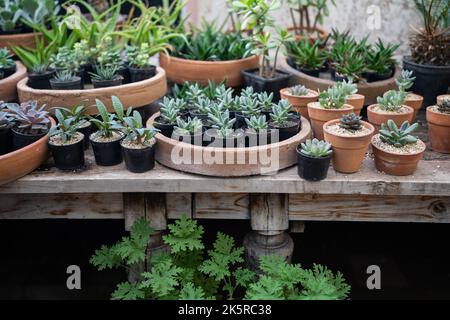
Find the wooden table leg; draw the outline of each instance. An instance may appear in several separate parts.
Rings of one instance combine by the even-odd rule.
[[[294,247],[293,240],[287,232],[289,228],[288,201],[288,196],[284,194],[262,194],[260,195],[250,195],[250,211],[252,232],[246,235],[244,241],[244,245],[246,249],[246,258],[248,263],[251,268],[256,269],[259,264],[260,256],[277,255],[284,257],[289,262],[291,261]]]

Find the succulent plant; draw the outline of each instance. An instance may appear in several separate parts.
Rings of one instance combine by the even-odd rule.
[[[242,114],[246,117],[256,116],[260,115],[260,114],[259,104],[257,98],[250,98],[246,96],[241,96],[239,101]]]
[[[233,97],[233,93],[232,91],[228,91],[218,96],[218,101],[223,104],[223,107],[228,110],[233,111],[237,111],[239,108],[239,97]]]
[[[0,111],[0,129],[4,129],[11,125],[11,124],[14,120],[13,116],[12,115],[6,112]]]
[[[385,111],[396,112],[401,109],[404,102],[406,98],[406,93],[401,91],[389,90],[382,97],[378,97],[377,100],[378,104],[381,109]]]
[[[48,131],[48,127],[50,123],[50,121],[48,117],[48,113],[45,109],[45,105],[38,107],[37,101],[31,101],[29,102],[24,102],[19,105],[14,103],[8,104],[8,109],[12,111],[17,127],[24,132],[30,134],[39,134]]]
[[[352,113],[348,115],[344,115],[340,120],[339,126],[344,129],[353,132],[360,130],[363,126],[362,121],[361,123],[362,117],[355,114],[356,113]]]
[[[411,125],[406,121],[398,128],[393,120],[389,119],[387,122],[387,125],[383,123],[379,132],[381,141],[395,147],[400,148],[406,145],[416,143],[418,140],[418,138],[409,134],[413,133],[418,127],[418,123]]]
[[[259,116],[253,116],[248,119],[246,117],[245,121],[249,129],[252,129],[257,132],[258,132],[269,129],[268,128],[268,124],[265,116],[263,115]]]
[[[136,68],[143,69],[149,67],[150,65],[149,58],[150,60],[149,49],[149,44],[147,43],[142,43],[139,47],[135,46],[128,46],[126,51],[127,53],[127,59],[129,66]]]
[[[212,103],[210,99],[207,97],[199,97],[194,103],[194,107],[195,107],[198,114],[206,115],[210,112],[210,108]]]
[[[126,135],[125,139],[133,142],[138,145],[144,146],[149,144],[159,131],[158,129],[152,127],[148,128],[144,128],[142,118],[139,112],[135,110],[132,115],[125,118],[126,127],[125,131]]]
[[[413,85],[416,78],[416,77],[413,76],[413,71],[403,70],[400,76],[396,79],[396,83],[398,87],[399,91],[406,92],[410,89],[411,89]]]
[[[222,91],[226,90],[225,85],[225,81],[222,82],[218,84],[216,82],[209,80],[208,81],[208,85],[202,89],[205,96],[211,100],[216,100],[217,98],[217,93],[224,92]]]
[[[55,80],[59,82],[68,82],[75,81],[76,79],[76,75],[70,70],[62,70],[60,71],[59,71],[55,74],[54,79]]]
[[[345,81],[344,79],[344,81],[336,83],[335,87],[339,90],[340,90],[343,95],[347,97],[351,95],[356,94],[358,91],[357,85],[351,81]]]
[[[442,113],[449,114],[450,114],[450,98],[445,98],[438,106],[438,111]]]
[[[95,67],[95,72],[89,72],[90,76],[91,74],[91,79],[97,81],[101,81],[114,80],[119,76],[117,67],[115,66],[111,66],[99,64],[98,63]]]
[[[203,89],[196,83],[194,84],[189,84],[186,91],[186,97],[187,101],[191,104],[195,103],[198,99],[205,96]]]
[[[181,101],[183,100],[164,97],[163,101],[160,105],[160,110],[161,116],[167,124],[175,124],[179,115],[180,111],[180,103],[177,101]]]
[[[82,123],[86,121],[87,121],[87,116],[85,115],[86,107],[84,106],[76,106],[71,109],[62,107],[56,109],[59,110],[63,115],[63,116],[67,118],[70,117],[74,118],[76,123]]]
[[[9,52],[8,48],[5,47],[0,49],[0,69],[4,69],[12,67],[15,65],[13,58],[13,55]]]
[[[102,66],[107,67],[119,69],[123,63],[121,56],[120,51],[116,46],[112,37],[111,36],[107,36],[102,39],[101,43],[96,46],[95,48],[91,48],[91,54],[96,57],[95,63]]]
[[[330,143],[316,139],[312,139],[314,140],[307,140],[303,143],[301,145],[301,150],[300,150],[302,154],[313,158],[324,158],[329,157],[332,153],[332,146]]]
[[[273,93],[268,94],[267,92],[263,92],[256,95],[259,106],[262,111],[269,112],[271,111],[274,104],[273,101],[273,97],[274,97]]]
[[[50,66],[55,69],[60,70],[69,70],[73,72],[75,72],[79,71],[80,67],[80,62],[74,54],[72,50],[67,47],[60,47],[59,49],[58,47],[58,52],[50,57]]]
[[[224,107],[223,103],[212,102],[210,105],[209,110],[208,116],[212,115],[217,117],[224,113],[224,111],[228,111],[228,115],[229,114],[229,110],[226,110]]]
[[[58,121],[58,124],[50,129],[49,136],[54,136],[58,135],[61,139],[62,143],[64,144],[71,140],[77,133],[77,129],[79,128],[79,124],[74,117],[67,116],[67,114],[62,112],[60,109],[56,109],[55,114]]]
[[[225,110],[224,112],[218,114],[214,114],[210,113],[209,118],[212,122],[212,127],[218,129],[226,128],[228,129],[232,129],[236,121],[236,119],[230,119],[230,115],[229,110]]]
[[[256,98],[257,92],[256,94],[253,88],[254,87],[249,86],[242,90],[240,95],[241,97],[245,97],[249,99],[252,99]]]
[[[321,92],[319,96],[319,100],[320,106],[326,109],[341,109],[344,105],[346,101],[346,96],[344,95],[342,91],[335,87],[330,87],[327,91]]]
[[[132,107],[129,107],[125,112],[125,109],[122,103],[118,97],[116,96],[112,96],[111,101],[112,99],[112,105],[115,112],[115,115],[121,125],[126,125],[125,119],[126,117],[130,117],[132,113]]]
[[[87,40],[84,39],[74,44],[73,49],[73,56],[78,62],[80,66],[88,63],[92,62],[93,58],[92,54],[89,47],[89,44]]]
[[[98,133],[96,133],[102,137],[108,138],[112,137],[115,132],[120,132],[124,127],[116,120],[116,115],[108,112],[106,107],[102,101],[96,98],[96,105],[100,115],[100,119],[95,118],[91,118],[90,121],[94,123],[98,129]]]
[[[289,102],[286,100],[280,100],[280,102],[276,105],[274,105],[272,109],[272,113],[270,115],[272,122],[281,127],[282,126],[287,122],[289,118],[289,114],[291,110],[291,106]]]
[[[215,93],[216,99],[219,99],[225,96],[225,95],[229,95],[233,96],[234,90],[233,88],[226,88],[225,84],[219,85],[216,89]]]
[[[186,120],[184,120],[179,117],[177,119],[177,126],[175,126],[174,131],[181,135],[190,135],[198,133],[202,131],[203,125],[202,121],[199,119],[195,117],[196,118],[189,118]]]
[[[288,91],[291,95],[299,97],[308,95],[309,91],[305,86],[301,85],[295,85],[297,86],[290,87],[288,90]]]

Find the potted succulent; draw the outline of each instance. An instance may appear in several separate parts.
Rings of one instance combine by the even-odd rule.
[[[174,139],[182,142],[199,146],[202,146],[203,142],[203,124],[201,120],[197,118],[188,118],[186,121],[179,117],[178,116],[177,121],[177,125],[174,127],[173,136]]]
[[[97,125],[98,131],[91,134],[89,138],[93,149],[96,162],[99,166],[113,166],[122,163],[121,140],[123,139],[124,135],[122,131],[123,127],[117,120],[116,115],[108,113],[106,107],[102,101],[96,99],[96,104],[100,117],[99,119],[95,118],[91,118],[91,122]]]
[[[393,120],[388,120],[387,125],[383,123],[379,134],[373,136],[371,143],[375,161],[376,169],[390,175],[401,176],[412,175],[416,170],[419,162],[422,158],[426,148],[425,144],[421,140],[410,134],[418,128],[418,123],[411,125],[405,121],[399,128]]]
[[[50,129],[48,146],[53,156],[56,168],[63,170],[75,170],[84,166],[84,146],[83,148],[84,135],[77,130],[79,125],[74,117],[66,117],[58,108],[55,112],[55,114],[58,124]]]
[[[265,115],[267,120],[269,120],[272,109],[275,104],[273,102],[273,93],[268,94],[267,92],[263,92],[256,94],[257,101],[259,105],[260,112]]]
[[[138,111],[134,111],[132,116],[124,118],[126,125],[125,130],[126,134],[125,138],[121,141],[122,152],[126,167],[130,172],[137,173],[143,173],[152,170],[155,165],[155,155],[156,141],[155,137],[158,130],[152,127],[144,129],[141,115]]]
[[[360,114],[365,102],[365,96],[357,93],[358,92],[358,88],[356,84],[355,84],[351,81],[345,81],[344,79],[344,81],[336,83],[336,87],[340,90],[341,90],[342,94],[346,96],[346,104],[352,105],[354,108],[354,112],[356,115],[360,115]]]
[[[11,150],[11,142],[12,138],[11,133],[11,128],[13,125],[14,120],[13,116],[9,113],[5,111],[0,111],[0,155],[8,154]]]
[[[249,118],[245,118],[245,121],[247,128],[245,131],[246,139],[246,147],[251,147],[267,145],[272,143],[272,130],[269,130],[269,126],[265,116],[261,115],[259,116],[252,116]]]
[[[236,12],[244,17],[244,24],[249,28],[253,30],[252,39],[254,48],[251,52],[260,57],[259,69],[255,69],[243,70],[242,72],[246,86],[252,86],[258,92],[274,92],[274,102],[277,103],[280,99],[280,90],[286,87],[292,75],[277,69],[278,54],[283,44],[291,39],[291,35],[285,30],[277,29],[278,37],[275,41],[271,37],[271,33],[266,30],[267,27],[273,26],[273,19],[270,15],[271,12],[279,7],[279,0],[267,2],[266,0],[237,0],[232,3],[233,7]],[[273,59],[273,66],[270,65],[271,58],[270,53],[271,48],[275,50],[275,55]]]
[[[0,49],[0,70],[3,74],[3,78],[6,78],[10,76],[16,72],[16,65],[13,59],[13,55],[9,52],[8,48],[5,47]]]
[[[312,140],[308,140],[297,147],[297,163],[298,175],[305,180],[315,182],[326,179],[333,154],[332,145],[325,141],[320,141],[317,139]]]
[[[122,84],[123,80],[123,76],[118,74],[118,70],[116,66],[111,66],[98,64],[94,67],[95,71],[92,73],[90,73],[91,79],[92,85],[93,83],[94,88],[103,88],[107,87],[118,86]]]
[[[450,100],[450,94],[445,94],[447,95],[441,95],[437,97],[437,104],[439,105],[443,103],[445,99],[446,100]]]
[[[413,86],[412,91],[424,97],[424,103],[428,106],[434,104],[436,96],[447,93],[448,88],[450,85],[450,29],[445,24],[448,18],[450,3],[446,0],[414,0],[416,7],[423,20],[423,26],[417,29],[413,28],[413,34],[410,39],[411,56],[405,56],[403,59],[403,69],[413,71],[416,78]]]
[[[347,114],[354,112],[354,107],[346,103],[346,95],[344,95],[342,91],[335,87],[331,87],[326,91],[320,93],[319,98],[319,102],[313,102],[308,104],[308,112],[313,129],[314,135],[317,139],[323,140],[324,136],[323,131],[323,126],[327,121],[338,119]]]
[[[413,71],[403,70],[400,76],[396,81],[398,88],[401,92],[405,92],[407,94],[405,99],[404,104],[413,108],[414,110],[414,117],[415,119],[423,103],[424,98],[421,96],[407,91],[412,88],[414,83],[415,77],[413,77]]]
[[[310,76],[315,77],[319,77],[321,71],[327,59],[327,57],[323,50],[320,49],[320,42],[317,41],[312,44],[307,40],[301,40],[299,41],[287,41],[285,44],[287,55],[289,62],[293,67],[302,72]]]
[[[344,173],[354,173],[359,171],[375,130],[373,126],[369,123],[361,120],[362,118],[354,113],[348,115],[344,115],[340,120],[331,120],[324,125],[324,133],[325,141],[329,142],[332,145],[334,154],[333,161],[333,165],[336,171]]]
[[[249,96],[241,94],[239,101],[240,106],[239,111],[235,113],[236,121],[236,128],[240,128],[244,126],[247,120],[254,116],[256,117],[261,115],[261,111],[259,103],[256,94]]]
[[[428,130],[431,143],[431,147],[434,151],[442,153],[450,153],[450,97],[447,98],[440,101],[437,105],[428,107],[427,112]]]
[[[309,120],[309,117],[307,105],[310,103],[317,101],[319,97],[319,93],[313,90],[308,89],[302,85],[297,85],[292,87],[283,89],[280,92],[281,98],[288,101],[291,105],[294,111],[300,114],[304,117]]]
[[[77,127],[77,131],[84,135],[83,143],[84,147],[84,151],[88,149],[90,144],[89,138],[93,130],[92,125],[88,118],[85,114],[86,108],[85,106],[76,106],[71,109],[65,108],[57,108],[62,112],[65,118],[70,118],[68,117],[74,118],[74,123]]]
[[[38,107],[37,101],[31,101],[29,102],[25,102],[19,105],[14,103],[7,104],[7,108],[11,111],[15,119],[13,127],[11,128],[12,132],[12,144],[13,150],[17,150],[31,144],[48,134],[51,123],[47,111],[45,111],[45,105]]]
[[[189,112],[191,116],[192,117],[197,118],[203,121],[207,120],[210,109],[212,102],[208,97],[204,96],[200,97],[199,96],[195,102],[194,100],[194,106]]]
[[[230,117],[230,118],[234,119],[237,112],[239,112],[240,104],[239,105],[240,97],[238,96],[233,97],[233,93],[234,91],[230,88],[229,87],[226,91],[221,93],[218,97],[218,102],[222,104],[224,108],[225,109],[229,111]]]
[[[300,131],[301,127],[301,121],[300,117],[294,117],[291,113],[292,107],[287,100],[280,100],[280,102],[272,107],[272,112],[270,116],[269,128],[272,129],[277,130],[279,134],[279,141],[283,141],[289,139],[294,136]]]
[[[58,48],[58,51],[50,57],[50,67],[57,72],[65,70],[69,70],[78,76],[82,77],[83,73],[82,67],[80,65],[83,61],[78,60],[79,58],[75,51],[76,50],[72,50],[66,46]]]
[[[142,43],[140,47],[134,46],[127,46],[127,57],[128,67],[130,75],[130,80],[132,83],[145,80],[153,77],[156,73],[156,67],[149,62],[150,57],[149,52],[149,43]]]
[[[205,132],[205,141],[212,141],[208,146],[228,148],[244,147],[244,140],[245,140],[243,131],[240,129],[234,131],[234,126],[236,119],[231,119],[229,109],[224,111],[216,114],[210,112],[209,117],[212,123],[212,129],[210,129]]]
[[[392,77],[395,70],[395,66],[397,62],[394,57],[395,53],[400,46],[399,44],[385,45],[381,39],[378,39],[375,46],[369,47],[365,54],[366,65],[366,69],[363,74],[364,77],[369,83],[374,82],[386,80]]]
[[[176,99],[164,97],[163,102],[160,103],[160,116],[156,118],[153,125],[157,129],[165,136],[171,138],[174,128],[177,123],[177,118],[179,115],[180,111],[183,107],[184,101],[180,99]]]
[[[369,122],[374,125],[377,133],[382,125],[380,124],[386,123],[389,119],[393,120],[396,125],[399,126],[405,121],[409,123],[413,122],[414,114],[414,109],[408,106],[404,105],[404,102],[406,97],[406,93],[401,91],[390,90],[383,95],[377,99],[378,104],[373,105],[369,106],[367,110],[368,118]]]
[[[83,89],[81,77],[77,76],[70,70],[62,70],[57,72],[56,73],[54,77],[55,78],[50,79],[50,84],[52,89],[57,90],[79,90]]]

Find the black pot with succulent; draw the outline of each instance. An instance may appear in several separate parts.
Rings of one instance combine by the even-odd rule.
[[[428,106],[435,104],[436,97],[440,95],[446,94],[450,86],[450,17],[449,13],[450,7],[450,2],[447,0],[415,0],[414,2],[418,11],[423,19],[423,26],[418,29],[413,29],[413,34],[410,39],[411,56],[407,56],[403,57],[403,69],[413,71],[416,78],[411,91],[424,97],[424,104]]]
[[[14,118],[10,113],[2,109],[6,108],[6,104],[1,103],[0,108],[0,155],[2,155],[6,154],[10,152],[12,148],[11,145],[12,141],[11,128],[12,127],[14,122]]]
[[[90,144],[89,137],[93,131],[93,127],[91,122],[89,121],[88,116],[85,115],[86,107],[82,106],[76,106],[71,109],[67,108],[57,108],[62,112],[65,117],[70,117],[75,119],[75,123],[77,127],[77,131],[83,134],[84,136],[83,142],[84,150],[88,149]]]
[[[0,72],[4,74],[2,78],[6,78],[10,76],[16,72],[16,65],[13,59],[13,55],[9,52],[8,48],[5,47],[0,49]]]
[[[81,77],[75,75],[72,71],[68,70],[60,70],[62,71],[57,71],[55,75],[52,79],[50,79],[51,88],[55,90],[79,90],[83,89],[82,81]]]
[[[300,131],[301,127],[301,118],[296,114],[291,113],[292,106],[290,104],[287,100],[281,100],[278,104],[273,106],[270,116],[269,128],[277,131],[278,135],[279,141],[283,141],[289,139],[294,136]],[[272,141],[273,143],[273,136]]]
[[[155,119],[153,126],[160,131],[160,133],[167,137],[171,138],[173,133],[174,127],[177,123],[177,118],[180,114],[180,110],[182,110],[184,106],[184,101],[180,99],[176,99],[172,98],[164,97],[163,101],[160,104],[160,116]]]
[[[101,166],[113,166],[121,163],[123,159],[121,149],[121,140],[125,137],[122,131],[123,125],[118,120],[116,114],[109,114],[103,102],[97,99],[96,104],[100,117],[99,119],[93,117],[90,121],[96,125],[98,129],[98,131],[91,134],[89,138],[94,152],[96,163]]]
[[[83,142],[84,140],[84,135],[78,131],[79,124],[76,119],[76,118],[68,116],[60,110],[56,108],[55,115],[58,122],[57,125],[50,129],[48,146],[53,158],[56,167],[61,170],[76,170],[82,168],[85,163]]]
[[[251,147],[267,145],[272,143],[272,132],[269,128],[268,123],[264,115],[260,115],[258,116],[253,116],[248,119],[245,119],[246,124],[245,137],[245,147]]]
[[[366,70],[363,74],[363,76],[369,83],[374,82],[386,80],[394,76],[395,71],[395,67],[398,62],[394,59],[394,55],[400,45],[399,44],[391,45],[385,45],[379,38],[377,43],[366,51],[365,58],[365,62]]]
[[[308,39],[303,39],[296,41],[292,40],[285,43],[285,47],[287,52],[288,60],[289,65],[302,72],[310,76],[319,77],[320,73],[323,69],[325,63],[327,59],[327,57],[324,51],[320,49],[321,44],[322,42],[318,40],[312,44]]]
[[[33,143],[48,134],[51,123],[47,111],[45,111],[45,105],[38,107],[37,101],[32,101],[19,104],[11,103],[7,104],[7,108],[11,111],[15,119],[13,127],[11,128],[12,132],[12,144],[13,150],[17,150]]]
[[[139,46],[127,46],[127,58],[128,68],[130,76],[130,80],[132,83],[145,80],[153,77],[156,73],[156,67],[149,62],[150,56],[149,52],[150,48],[149,44],[144,42]]]
[[[246,120],[248,120],[252,117],[256,117],[261,115],[261,110],[259,102],[257,96],[257,94],[253,92],[253,87],[249,87],[242,91],[239,100],[239,111],[235,112],[236,124],[236,129],[244,127],[246,124]]]
[[[237,119],[231,119],[229,110],[223,109],[223,105],[221,102],[216,109],[212,108],[210,113],[209,118],[212,124],[212,128],[205,131],[205,135],[204,139],[206,144],[211,147],[224,148],[228,148],[245,147],[245,138],[244,133],[242,129],[234,130],[234,125]]]
[[[97,64],[94,68],[96,72],[90,73],[91,79],[92,85],[93,83],[94,88],[102,88],[122,85],[123,81],[123,76],[120,75],[116,66],[108,65]]]
[[[306,181],[317,182],[326,179],[333,153],[331,144],[325,141],[319,141],[317,138],[312,140],[308,140],[297,147],[297,163],[298,175]]]
[[[189,118],[185,120],[178,116],[177,120],[177,124],[174,128],[173,135],[172,135],[174,139],[182,142],[199,146],[203,146],[203,124],[201,120],[197,118]]]
[[[84,71],[80,63],[81,59],[75,49],[71,49],[65,46],[58,48],[58,52],[50,56],[50,69],[55,70],[56,76],[52,79],[50,79],[50,83],[53,89],[58,90],[71,90],[82,89],[84,86]],[[79,79],[79,85],[77,84]]]

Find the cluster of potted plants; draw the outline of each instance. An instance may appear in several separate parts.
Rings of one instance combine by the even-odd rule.
[[[16,72],[16,65],[13,59],[13,57],[7,47],[5,47],[0,49],[0,80],[6,78],[10,76]]]

